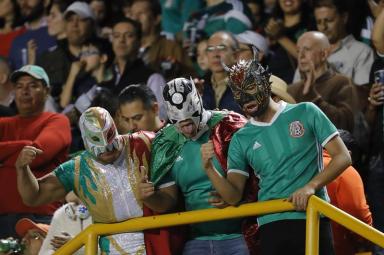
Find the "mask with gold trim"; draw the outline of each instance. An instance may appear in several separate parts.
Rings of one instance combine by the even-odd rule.
[[[79,125],[81,132],[82,138],[86,149],[89,153],[95,157],[97,157],[101,154],[107,152],[112,151],[116,149],[120,150],[122,147],[122,142],[118,133],[115,125],[113,120],[108,111],[100,107],[91,107],[84,112],[81,116],[79,121]]]
[[[269,104],[269,100],[271,93],[271,83],[268,81],[271,75],[268,71],[268,69],[263,67],[257,60],[257,50],[253,47],[254,55],[254,59],[249,61],[243,60],[238,61],[237,63],[230,68],[223,63],[222,64],[227,72],[229,73],[229,84],[228,84],[232,91],[235,99],[242,109],[246,104],[254,102],[257,104],[257,110],[252,112],[247,112],[253,117],[259,116],[264,113],[267,108]]]

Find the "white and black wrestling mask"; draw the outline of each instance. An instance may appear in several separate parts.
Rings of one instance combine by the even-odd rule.
[[[79,125],[81,133],[85,148],[92,156],[97,158],[100,154],[112,151],[116,149],[120,150],[122,147],[122,143],[121,138],[118,134],[117,129],[115,125],[113,120],[108,111],[100,107],[90,107],[80,116]]]
[[[180,122],[189,119],[191,119],[197,127],[198,131],[203,129],[208,119],[208,114],[204,109],[202,103],[201,97],[198,93],[194,83],[192,79],[180,78],[176,78],[167,83],[163,91],[163,95],[167,110],[167,114],[170,122],[177,125]]]
[[[271,93],[271,84],[269,81],[271,74],[257,60],[257,53],[254,48],[254,59],[249,61],[241,60],[230,68],[223,63],[222,64],[227,72],[229,73],[229,86],[233,92],[234,98],[243,110],[249,104],[255,102],[257,107],[256,111],[245,111],[253,117],[259,116],[264,113],[268,106]]]

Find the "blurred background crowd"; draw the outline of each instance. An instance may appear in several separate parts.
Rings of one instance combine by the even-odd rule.
[[[383,121],[384,85],[384,0],[109,0],[72,1],[68,0],[0,0],[0,238],[21,237],[2,230],[6,223],[13,229],[17,221],[25,217],[41,223],[50,223],[53,214],[60,205],[54,204],[36,209],[23,205],[16,189],[16,175],[13,171],[16,154],[29,138],[24,131],[29,130],[35,144],[40,140],[50,141],[49,154],[37,164],[42,170],[37,175],[41,176],[50,171],[69,155],[84,149],[77,122],[81,113],[91,106],[102,106],[110,112],[120,133],[136,132],[146,125],[159,126],[158,122],[167,123],[162,94],[162,90],[167,81],[177,77],[193,78],[201,96],[206,109],[225,109],[242,113],[227,85],[228,79],[223,63],[229,67],[241,59],[248,60],[255,57],[273,73],[272,88],[273,94],[290,103],[309,101],[315,103],[338,128],[349,132],[354,167],[360,175],[372,216],[367,222],[383,232],[384,228],[384,129]],[[151,99],[140,95],[120,96],[121,91],[133,84],[141,84],[151,89]],[[45,112],[62,113],[66,119],[48,116],[44,120],[44,127],[37,127],[31,118],[42,104]],[[137,96],[143,102],[124,112],[123,103],[134,101]],[[17,120],[14,125],[3,124],[18,115],[31,117],[27,120]],[[54,245],[58,246],[71,235],[67,233],[55,238]],[[33,79],[43,80],[41,90]],[[156,101],[156,109],[152,111],[151,100]],[[377,246],[375,254],[384,254]],[[17,75],[17,71],[30,75],[26,76]],[[47,232],[40,225],[39,232]],[[30,240],[38,240],[39,234]],[[40,66],[46,74],[40,72]]]

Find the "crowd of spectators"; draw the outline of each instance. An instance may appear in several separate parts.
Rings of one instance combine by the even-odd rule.
[[[85,149],[79,123],[80,116],[90,107],[103,107],[110,113],[120,134],[128,134],[143,130],[157,132],[172,121],[167,114],[163,90],[168,82],[179,77],[193,80],[205,110],[226,110],[235,112],[249,118],[236,100],[229,86],[229,76],[227,68],[239,61],[256,59],[271,72],[272,100],[283,100],[289,103],[313,102],[337,128],[348,134],[344,141],[354,141],[348,148],[352,152],[353,165],[329,186],[331,203],[384,232],[384,0],[378,0],[160,0],[83,0],[2,0],[0,4],[0,238],[22,238],[29,235],[40,237],[32,240],[45,239],[41,254],[50,254],[84,228],[83,222],[75,231],[46,230],[45,224],[57,226],[58,216],[73,224],[80,222],[76,210],[84,204],[76,199],[62,200],[36,207],[25,205],[17,187],[16,160],[25,145],[37,148],[38,157],[30,164],[32,174],[38,178],[50,173],[61,164]],[[352,254],[363,249],[372,250],[373,254],[384,254],[384,249],[364,242],[341,227],[333,224],[336,255]],[[38,234],[21,233],[15,226],[26,218],[32,221],[28,226],[37,228]],[[220,207],[222,201],[218,198],[210,205]],[[324,162],[328,162],[330,156],[325,151]],[[87,216],[84,220],[89,224],[92,218]]]

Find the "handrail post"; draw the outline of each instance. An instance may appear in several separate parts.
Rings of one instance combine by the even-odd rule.
[[[85,246],[85,254],[88,255],[93,255],[97,254],[98,248],[97,243],[97,239],[98,235],[93,232],[90,232],[87,237],[87,240]]]
[[[222,209],[213,208],[187,212],[182,212],[131,219],[124,222],[111,224],[96,224],[89,226],[77,236],[56,251],[55,254],[65,255],[70,254],[77,250],[83,245],[85,245],[85,255],[93,255],[97,254],[97,244],[98,236],[105,235],[139,231],[149,229],[204,222],[209,221],[243,217],[288,211],[294,211],[294,204],[282,199],[277,200],[258,202],[241,205],[237,207],[229,207]],[[320,213],[334,221],[344,226],[352,231],[361,235],[379,246],[384,247],[384,233],[377,230],[372,227],[365,224],[357,219],[313,195],[309,198],[306,215],[306,255],[317,255],[319,252],[319,235]]]
[[[306,244],[305,248],[306,250],[305,254],[308,255],[318,255],[319,253],[319,214],[315,204],[311,197],[310,196],[308,203],[306,213]]]

